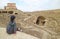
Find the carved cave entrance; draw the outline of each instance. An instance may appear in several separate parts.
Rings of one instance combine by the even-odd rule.
[[[38,18],[37,16],[36,24],[42,26],[45,24],[45,17],[41,16],[39,16]]]

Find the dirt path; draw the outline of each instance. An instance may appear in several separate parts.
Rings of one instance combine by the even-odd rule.
[[[21,32],[16,31],[18,32],[15,34],[10,35],[6,33],[6,28],[0,28],[0,39],[40,39],[38,38],[25,33]]]

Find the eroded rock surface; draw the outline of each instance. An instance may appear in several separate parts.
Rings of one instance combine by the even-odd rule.
[[[28,34],[22,32],[18,32],[18,30],[16,34],[12,34],[10,35],[6,33],[6,28],[0,28],[0,39],[39,39],[39,38],[32,36]]]

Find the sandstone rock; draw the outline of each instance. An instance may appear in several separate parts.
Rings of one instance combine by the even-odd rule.
[[[12,34],[10,35],[6,33],[6,28],[0,28],[0,39],[40,39],[38,38],[33,36],[22,32],[18,32],[18,30],[16,34]]]

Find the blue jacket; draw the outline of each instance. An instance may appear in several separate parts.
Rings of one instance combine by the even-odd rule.
[[[15,22],[9,22],[9,24],[7,26],[7,33],[10,34],[15,33],[17,29],[16,24]]]

